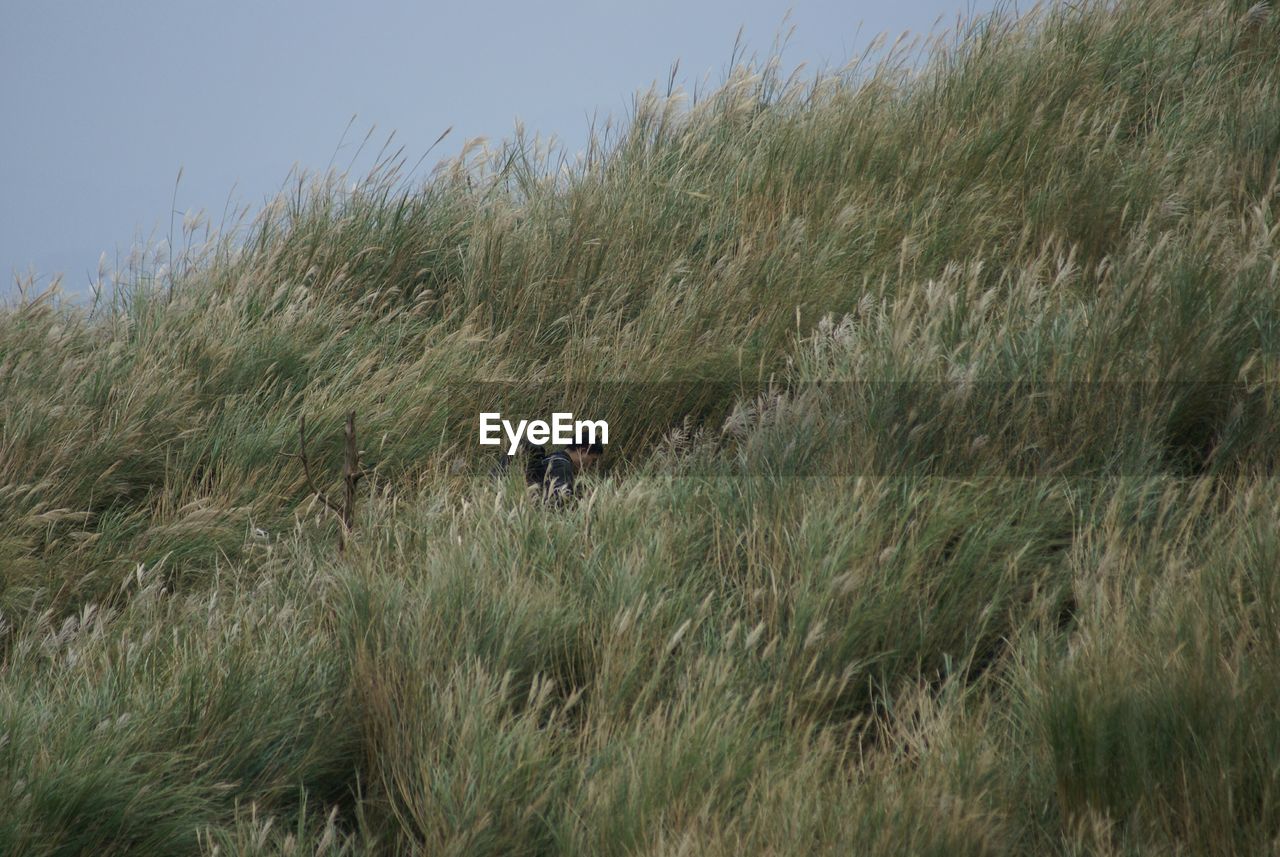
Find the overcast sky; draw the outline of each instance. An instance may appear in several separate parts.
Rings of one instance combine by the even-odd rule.
[[[423,171],[476,135],[498,140],[509,135],[518,116],[529,129],[581,146],[591,114],[623,116],[635,91],[665,78],[673,61],[680,61],[679,79],[688,89],[708,75],[713,84],[722,78],[740,27],[748,50],[765,56],[781,31],[795,27],[782,57],[784,67],[836,67],[863,50],[876,33],[925,32],[994,6],[994,0],[688,0],[444,3],[402,0],[199,0],[0,0],[0,294],[11,293],[15,273],[65,274],[68,290],[82,290],[101,253],[127,255],[136,238],[162,240],[168,233],[177,175],[176,210],[207,210],[217,223],[228,202],[258,206],[279,187],[293,166],[321,171],[330,163],[349,123],[356,117],[336,161],[344,166],[371,127],[380,143],[391,131],[412,163],[451,125],[454,130],[426,160]]]

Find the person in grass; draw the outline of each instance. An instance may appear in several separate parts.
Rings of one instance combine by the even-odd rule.
[[[536,487],[540,496],[559,505],[577,496],[577,476],[594,468],[603,452],[603,445],[599,443],[574,443],[562,450],[548,454],[543,446],[522,439],[517,453],[523,457],[526,486]],[[504,455],[496,468],[496,473],[505,473],[510,459]]]
[[[536,464],[532,457],[526,467],[526,480],[529,484],[538,486],[544,497],[560,502],[576,496],[576,476],[593,469],[603,454],[603,445],[599,443],[588,443],[581,442],[571,444],[564,449],[544,456]]]

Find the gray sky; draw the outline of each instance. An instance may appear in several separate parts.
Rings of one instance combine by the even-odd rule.
[[[767,55],[789,8],[794,29],[783,56],[783,66],[838,67],[880,32],[930,31],[938,20],[951,27],[958,14],[989,9],[994,0],[686,0],[450,3],[368,0],[359,3],[328,0],[3,0],[0,9],[0,295],[12,294],[14,273],[65,274],[67,290],[82,290],[101,253],[127,255],[136,238],[166,238],[178,172],[176,207],[180,212],[205,209],[216,224],[228,202],[258,206],[280,186],[293,166],[322,171],[329,164],[350,121],[356,118],[335,163],[345,166],[371,126],[378,144],[392,131],[411,164],[451,125],[454,131],[426,160],[423,172],[472,137],[504,138],[519,116],[529,131],[555,135],[574,148],[584,142],[590,114],[624,116],[633,93],[666,76],[675,59],[686,89],[709,74],[711,84],[721,80],[740,26],[748,52]]]

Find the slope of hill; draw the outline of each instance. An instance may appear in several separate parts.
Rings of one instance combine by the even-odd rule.
[[[1280,15],[1263,2],[1065,3],[1018,20],[996,16],[936,49],[918,73],[899,53],[813,84],[747,64],[698,104],[651,94],[575,163],[519,139],[442,167],[425,187],[401,182],[395,156],[354,189],[336,177],[298,183],[240,235],[210,244],[202,261],[170,278],[143,271],[90,315],[42,297],[0,313],[0,852],[16,854],[129,853],[727,854],[758,853],[1257,853],[1280,838],[1280,486],[1274,477],[1280,301],[1275,209],[1280,165]],[[578,505],[551,512],[487,470],[493,453],[475,444],[477,414],[495,404],[532,414],[569,407],[611,420],[610,466]],[[333,517],[317,508],[296,457],[300,416],[311,426],[317,482],[334,485],[346,412],[355,412],[367,469],[347,550],[337,552]]]

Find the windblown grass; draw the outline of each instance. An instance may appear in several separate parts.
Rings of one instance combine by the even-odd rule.
[[[920,71],[901,50],[818,81],[783,80],[776,63],[740,65],[721,89],[695,103],[646,94],[626,122],[572,161],[520,137],[495,149],[474,146],[420,187],[403,181],[394,155],[354,188],[341,176],[307,179],[171,280],[143,270],[90,314],[42,296],[0,314],[0,852],[19,854],[1189,853],[1260,853],[1280,839],[1280,617],[1276,403],[1280,284],[1275,211],[1280,163],[1280,18],[1265,3],[1130,1],[1049,6],[1018,20],[998,14],[933,49]],[[539,414],[555,404],[612,421],[611,465],[582,503],[554,513],[528,500],[514,475],[495,479],[474,440],[476,415],[494,401]],[[316,429],[316,462],[333,467],[346,410],[356,410],[367,465],[357,529],[343,556],[293,460],[299,415]]]

